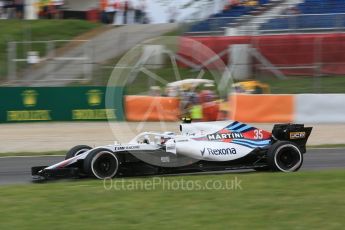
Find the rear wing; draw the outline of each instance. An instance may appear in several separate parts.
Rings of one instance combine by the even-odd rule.
[[[312,127],[304,127],[304,124],[277,124],[273,126],[272,134],[272,138],[275,140],[283,140],[290,141],[298,145],[302,153],[306,153],[306,144],[312,130]]]

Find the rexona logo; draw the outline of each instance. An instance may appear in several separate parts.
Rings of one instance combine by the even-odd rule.
[[[233,132],[231,133],[216,133],[207,135],[208,140],[213,140],[230,139],[240,139],[244,138],[242,134],[243,133]]]
[[[211,155],[233,155],[237,154],[237,152],[235,148],[216,149],[208,148],[203,148],[205,149],[201,150],[201,154],[203,157],[207,149],[208,154]]]
[[[306,133],[304,132],[290,132],[290,139],[301,139],[305,138]]]

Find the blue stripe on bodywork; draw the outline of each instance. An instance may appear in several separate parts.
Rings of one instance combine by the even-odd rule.
[[[236,140],[235,140],[231,143],[233,143],[249,147],[254,148],[259,147],[263,147],[268,145],[269,144],[269,140],[265,143],[256,144],[244,141]]]
[[[233,123],[225,128],[228,128],[226,129],[232,130],[236,130],[237,127],[243,124],[239,122],[235,122]]]
[[[243,132],[245,130],[252,128],[251,126],[247,125],[245,125],[245,126],[235,131],[239,132]]]
[[[253,146],[248,144],[240,143],[236,142],[238,141],[233,141],[232,143],[236,144],[250,148],[256,148],[259,146]]]
[[[242,142],[245,142],[249,144],[260,145],[269,144],[270,140],[271,139],[261,140],[256,140],[240,139],[234,139],[234,140]]]
[[[226,127],[226,129],[230,131],[241,132],[245,132],[255,129],[255,128],[249,125],[238,122],[235,122]]]

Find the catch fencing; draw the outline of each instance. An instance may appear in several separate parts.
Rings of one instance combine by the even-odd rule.
[[[345,34],[341,33],[334,33],[332,34],[304,34],[282,35],[242,36],[218,36],[186,37],[186,39],[181,39],[179,50],[191,55],[183,57],[201,67],[212,68],[215,61],[221,60],[228,65],[235,79],[258,79],[270,77],[282,79],[292,76],[297,77],[312,77],[314,83],[307,87],[314,88],[314,93],[324,92],[321,77],[332,76],[345,76],[345,54],[343,51],[345,48]],[[201,61],[196,62],[194,57],[198,52],[198,45],[191,45],[191,39],[206,46],[216,53],[216,55],[205,56]],[[239,78],[236,75],[237,69],[245,69],[246,76]],[[243,60],[238,60],[242,57],[247,57]],[[240,47],[246,45],[246,47]]]
[[[61,81],[65,82],[82,81],[89,81],[92,79],[93,63],[92,65],[93,47],[88,43],[85,42],[88,40],[52,40],[50,41],[13,41],[8,43],[7,56],[8,63],[7,68],[8,68],[7,81],[12,84],[27,82],[53,81],[57,82]],[[76,47],[81,47],[78,49],[73,49]]]

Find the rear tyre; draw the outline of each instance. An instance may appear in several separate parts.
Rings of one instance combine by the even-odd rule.
[[[297,145],[291,142],[285,141],[279,141],[274,144],[270,148],[267,153],[268,164],[270,168],[274,171],[289,172],[294,172],[299,170],[303,163],[303,155]]]
[[[78,145],[70,149],[67,153],[65,157],[65,159],[69,159],[76,156],[81,154],[93,148],[89,147],[91,146],[83,145]]]
[[[85,159],[83,167],[84,167],[84,172],[90,176],[93,177],[100,179],[112,178],[117,174],[119,167],[120,163],[118,158],[115,153],[114,153],[108,149],[102,148],[98,148],[100,149],[95,149],[90,152]]]

